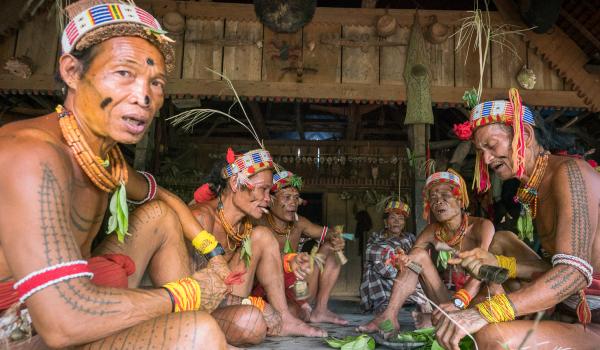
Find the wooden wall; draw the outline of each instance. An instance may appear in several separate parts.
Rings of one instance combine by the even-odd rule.
[[[314,100],[377,102],[402,102],[405,98],[403,74],[408,38],[414,15],[414,10],[390,10],[389,14],[395,16],[400,26],[393,36],[383,39],[376,35],[374,23],[385,12],[381,9],[318,8],[312,22],[296,33],[290,34],[276,33],[265,27],[257,20],[252,5],[180,1],[150,0],[138,2],[161,19],[167,13],[176,11],[185,16],[186,27],[183,33],[175,35],[177,56],[176,69],[172,74],[166,92],[177,97],[230,95],[221,84],[213,84],[221,78],[205,69],[210,68],[235,80],[240,95],[260,99],[264,98]],[[507,87],[517,86],[515,76],[522,66],[528,64],[539,78],[534,92],[523,92],[525,101],[533,105],[586,107],[554,71],[528,48],[521,36],[514,34],[506,38],[514,45],[514,51],[501,49],[497,44],[492,46],[484,80],[485,91],[495,97],[505,96]],[[0,59],[23,55],[30,57],[34,64],[34,75],[27,80],[0,73],[0,92],[51,93],[57,90],[52,78],[59,54],[59,36],[54,22],[47,19],[45,15],[39,15],[32,21],[24,24],[18,32],[0,41]],[[466,49],[455,50],[456,37],[450,37],[441,44],[426,43],[431,74],[433,102],[462,104],[461,98],[464,90],[477,85],[479,76],[475,52],[470,53],[465,65]],[[419,11],[420,19],[424,31],[434,15],[452,31],[456,31],[458,21],[468,13],[458,11]],[[378,46],[378,42],[394,43],[398,46]],[[356,42],[368,42],[370,46],[355,47]],[[492,13],[492,21],[499,22],[499,14]],[[302,77],[297,76],[297,67],[301,67]]]

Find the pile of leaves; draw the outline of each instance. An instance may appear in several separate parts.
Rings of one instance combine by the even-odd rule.
[[[338,348],[342,350],[375,350],[375,342],[373,338],[365,334],[357,336],[348,336],[342,339],[332,337],[325,339],[328,345],[334,348]]]
[[[435,339],[434,327],[430,327],[408,332],[403,332],[392,338],[388,339],[388,341],[393,342],[422,342],[426,344],[422,349],[440,350],[444,350]],[[473,340],[468,337],[464,337],[459,344],[461,350],[475,350],[475,345]]]

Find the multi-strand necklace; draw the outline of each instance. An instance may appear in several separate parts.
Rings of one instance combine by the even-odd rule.
[[[127,183],[128,177],[127,167],[122,153],[117,145],[111,148],[107,161],[103,160],[93,152],[83,136],[73,114],[62,106],[55,107],[59,117],[59,123],[62,133],[78,164],[96,187],[106,192],[112,192],[122,183]],[[109,165],[112,167],[110,172],[106,169]]]
[[[295,225],[295,222],[288,223],[284,228],[278,227],[271,213],[267,214],[267,220],[269,224],[275,233],[280,236],[285,236],[286,240],[285,241],[283,252],[285,254],[293,252],[289,238],[290,233]]]
[[[535,219],[537,214],[538,198],[538,190],[543,178],[548,165],[549,153],[544,151],[537,157],[533,171],[527,183],[519,186],[516,197],[515,196],[516,201],[526,207],[526,210],[530,210],[532,219]]]
[[[217,216],[226,233],[227,237],[227,241],[229,250],[232,251],[236,249],[244,240],[250,236],[253,226],[251,222],[248,218],[245,218],[243,224],[243,228],[240,233],[239,229],[236,231],[229,222],[225,219],[224,212],[223,203],[219,200],[217,208]],[[233,241],[233,244],[230,242]]]
[[[459,227],[453,232],[449,232],[448,228],[444,225],[438,224],[435,233],[435,237],[437,240],[445,243],[452,247],[459,245],[462,241],[463,237],[465,236],[468,222],[468,217],[467,213],[463,213]]]

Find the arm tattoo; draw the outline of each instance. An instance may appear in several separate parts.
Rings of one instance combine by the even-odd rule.
[[[557,303],[562,301],[571,295],[575,294],[579,290],[585,285],[586,281],[583,275],[576,269],[567,265],[558,265],[549,271],[548,275],[544,281],[555,293],[556,301]]]
[[[46,261],[49,266],[54,264],[76,260],[81,258],[77,245],[71,232],[68,219],[72,213],[72,208],[68,209],[65,200],[65,195],[53,171],[47,164],[42,164],[42,181],[39,192],[40,214],[40,222],[43,239],[44,251]],[[102,316],[117,313],[120,302],[106,298],[120,293],[109,289],[93,288],[88,280],[80,279],[74,279],[52,286],[58,292],[62,300],[74,310],[90,315]]]
[[[585,183],[581,172],[575,161],[569,161],[567,165],[567,171],[571,201],[571,211],[572,215],[571,232],[571,248],[574,255],[581,257],[587,261],[589,257],[589,248],[592,246],[588,242],[591,236],[590,232],[591,228],[587,198],[587,193]]]

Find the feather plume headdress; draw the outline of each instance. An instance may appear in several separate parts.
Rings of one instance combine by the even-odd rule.
[[[276,169],[277,173],[280,169],[275,165],[269,152],[265,149],[263,141],[259,137],[230,79],[222,74],[211,69],[206,69],[221,77],[226,83],[228,87],[234,94],[234,101],[226,113],[215,109],[194,109],[183,112],[167,119],[174,126],[180,126],[186,131],[192,131],[195,125],[213,116],[223,116],[239,124],[247,130],[257,142],[259,149],[252,150],[242,154],[235,154],[231,148],[228,148],[226,159],[228,164],[222,169],[221,174],[222,178],[227,179],[237,174],[237,185],[250,185],[249,179],[252,175],[265,170],[271,170]],[[237,118],[231,115],[231,111],[237,105],[241,108],[244,118]]]

